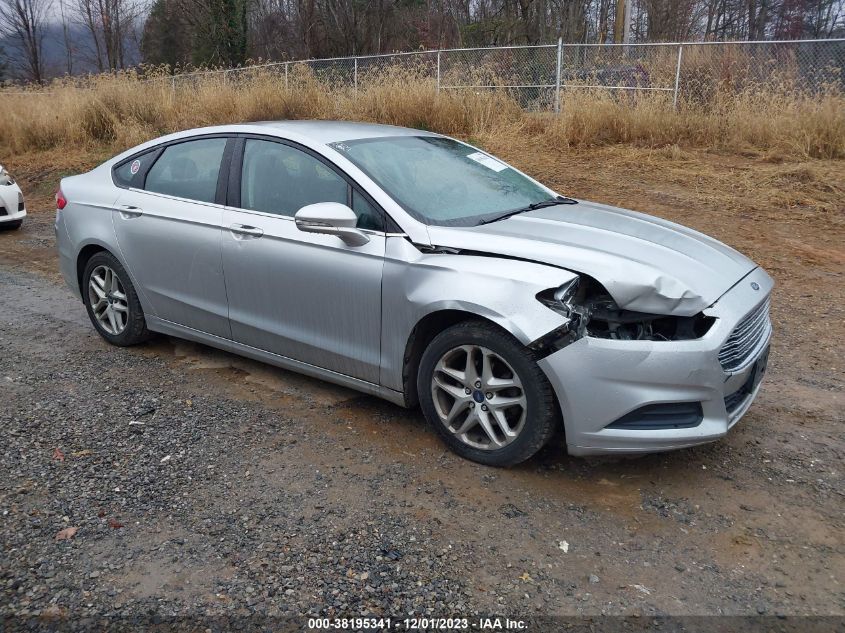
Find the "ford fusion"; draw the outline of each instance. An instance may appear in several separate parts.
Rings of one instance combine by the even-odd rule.
[[[102,338],[120,347],[140,343],[156,332],[197,341],[420,409],[445,442],[459,455],[489,465],[511,465],[530,458],[561,429],[570,455],[643,453],[692,446],[722,438],[750,407],[765,372],[772,329],[768,312],[773,280],[751,260],[716,240],[682,226],[643,214],[565,197],[483,151],[442,135],[398,127],[338,122],[271,122],[197,129],[158,138],[123,153],[87,173],[62,179],[57,196],[56,232],[62,273]]]

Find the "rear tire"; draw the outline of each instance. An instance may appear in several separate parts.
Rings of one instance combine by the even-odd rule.
[[[479,321],[469,321],[450,327],[435,337],[423,353],[418,374],[417,386],[421,407],[426,418],[451,449],[462,457],[490,466],[510,466],[529,459],[547,444],[560,424],[560,418],[552,387],[530,352],[511,335],[492,324]]]
[[[119,261],[110,253],[103,251],[92,256],[86,264],[82,279],[83,283],[81,290],[88,315],[97,332],[108,342],[117,346],[129,346],[141,343],[150,338],[142,308],[136,292],[126,271]]]

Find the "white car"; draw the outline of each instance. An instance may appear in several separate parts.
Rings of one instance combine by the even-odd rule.
[[[16,228],[20,227],[26,214],[24,199],[20,188],[14,179],[3,166],[0,166],[0,229],[5,228]]]

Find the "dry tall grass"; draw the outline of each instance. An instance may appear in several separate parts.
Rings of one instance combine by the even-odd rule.
[[[93,78],[87,90],[58,82],[47,92],[34,90],[21,94],[0,93],[0,145],[13,152],[53,148],[65,145],[125,148],[168,132],[211,124],[278,119],[339,119],[381,122],[426,129],[483,142],[488,138],[500,142],[518,136],[543,146],[579,147],[624,143],[653,147],[670,145],[737,151],[754,151],[794,157],[845,158],[845,95],[833,90],[814,95],[770,86],[716,94],[705,103],[682,102],[676,112],[667,93],[644,93],[623,96],[604,90],[564,90],[560,115],[528,113],[506,91],[437,91],[433,82],[422,73],[406,69],[391,69],[368,77],[358,89],[320,81],[305,69],[294,69],[288,89],[276,74],[258,71],[240,75],[236,82],[211,74],[192,77],[190,83],[181,81],[174,90],[169,79],[143,82],[131,74]]]

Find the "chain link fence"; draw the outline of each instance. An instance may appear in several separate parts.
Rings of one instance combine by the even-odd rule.
[[[845,92],[845,39],[789,41],[676,43],[614,45],[594,44],[562,44],[456,49],[283,62],[223,70],[203,71],[149,79],[158,82],[169,82],[173,91],[216,82],[236,85],[270,77],[289,90],[307,78],[334,88],[358,89],[384,80],[386,73],[411,72],[417,80],[430,81],[436,91],[506,91],[528,110],[558,111],[575,91],[596,90],[631,100],[641,95],[663,95],[667,104],[677,107],[684,104],[709,105],[721,94],[759,88],[816,93],[827,91]],[[72,86],[93,87],[97,77],[72,79]],[[17,91],[5,90],[0,94],[13,94]]]

